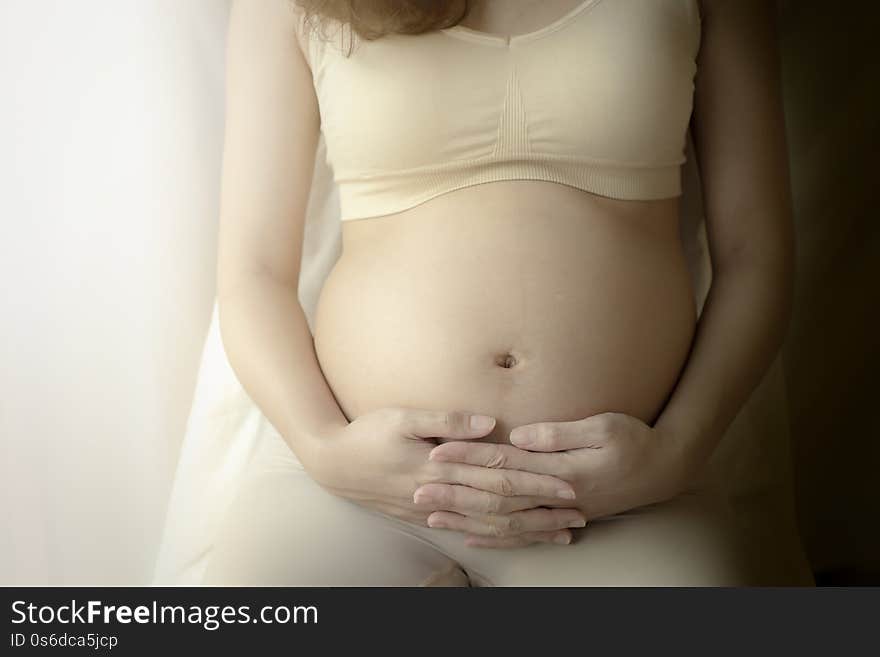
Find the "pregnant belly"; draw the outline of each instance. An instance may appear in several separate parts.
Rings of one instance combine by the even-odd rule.
[[[607,411],[624,412],[652,424],[672,390],[688,354],[696,320],[690,280],[678,238],[677,225],[668,206],[654,217],[559,205],[559,211],[537,215],[527,209],[505,212],[444,212],[440,208],[410,216],[395,216],[344,223],[344,251],[321,291],[314,323],[315,349],[322,371],[343,413],[350,420],[378,407],[397,406],[436,410],[462,410],[495,416],[498,424],[486,440],[504,443],[514,426],[541,421],[568,421]]]

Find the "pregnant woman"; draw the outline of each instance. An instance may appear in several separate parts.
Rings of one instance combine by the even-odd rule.
[[[445,0],[238,1],[233,5],[229,35],[227,109],[218,276],[220,325],[230,364],[272,426],[215,541],[205,582],[221,584],[294,585],[746,585],[755,583],[748,546],[704,466],[721,437],[761,378],[783,340],[791,304],[793,238],[772,4],[761,0]],[[340,192],[343,251],[321,292],[312,333],[297,296],[306,208],[320,132]],[[679,233],[680,172],[690,125],[702,179],[713,269],[712,287],[699,321]]]

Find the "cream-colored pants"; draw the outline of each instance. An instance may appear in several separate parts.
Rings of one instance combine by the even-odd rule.
[[[268,432],[218,533],[205,575],[204,584],[275,586],[417,586],[421,585],[526,586],[741,586],[755,583],[748,555],[754,552],[737,529],[731,511],[712,484],[703,483],[673,500],[590,522],[586,528],[573,530],[575,539],[570,545],[538,544],[512,549],[492,549],[465,547],[462,533],[419,526],[385,516],[328,493],[311,479],[277,432]]]

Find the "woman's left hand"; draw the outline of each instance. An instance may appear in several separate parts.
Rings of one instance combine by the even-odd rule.
[[[454,441],[435,447],[430,454],[431,459],[490,467],[500,467],[556,476],[572,484],[577,499],[565,505],[580,509],[588,520],[618,513],[637,507],[670,499],[684,490],[694,474],[678,442],[634,417],[621,413],[607,412],[570,422],[542,422],[516,427],[510,434],[511,445]],[[466,532],[468,544],[481,547],[510,547],[516,543],[514,536],[485,535],[493,532],[473,531],[480,524],[479,513],[472,517],[438,508],[428,517],[429,524]],[[492,518],[491,527],[511,526],[504,518]],[[434,497],[444,499],[443,490],[431,490]],[[427,484],[420,489],[441,487],[445,484]]]

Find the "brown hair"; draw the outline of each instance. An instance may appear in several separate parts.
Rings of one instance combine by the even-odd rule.
[[[466,16],[472,5],[473,0],[292,0],[303,10],[305,23],[313,29],[317,27],[322,36],[326,36],[323,28],[331,21],[347,26],[359,37],[365,40],[374,40],[389,34],[419,34],[456,25]]]

